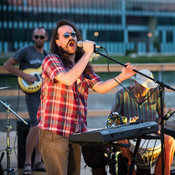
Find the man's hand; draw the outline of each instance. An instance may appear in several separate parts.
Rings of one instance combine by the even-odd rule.
[[[120,76],[119,74],[119,78],[122,82],[123,81],[131,77],[137,73],[133,71],[135,69],[136,71],[136,67],[135,67],[129,63],[126,63],[127,67],[123,67]]]
[[[161,133],[161,125],[159,123],[158,126],[159,130],[154,134],[160,135]]]
[[[37,79],[35,76],[28,74],[24,74],[23,79],[29,84],[33,84]]]

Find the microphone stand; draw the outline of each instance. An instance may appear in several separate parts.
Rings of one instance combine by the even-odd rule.
[[[161,103],[161,159],[162,175],[164,175],[164,154],[163,150],[164,146],[164,126],[163,117],[164,115],[163,116],[164,109],[163,111],[164,107],[164,97],[163,99],[164,90],[165,86],[167,89],[171,89],[171,90],[175,91],[175,89],[171,87],[168,85],[164,84],[164,83],[154,79],[134,69],[133,71],[140,74],[145,77],[146,77],[151,80],[158,84],[159,84],[159,91]],[[114,58],[110,58],[110,57],[103,54],[96,50],[95,45],[94,48],[94,53],[98,54],[114,62],[123,66],[123,67],[127,67],[128,66],[118,61],[113,59]]]
[[[6,150],[7,156],[7,169],[3,170],[6,171],[7,171],[7,175],[15,175],[14,170],[15,169],[10,168],[10,160],[11,150],[12,150],[10,146],[10,131],[12,128],[12,127],[9,122],[9,111],[10,111],[17,117],[21,120],[27,125],[29,124],[24,120],[17,114],[11,109],[9,105],[5,105],[7,104],[5,103],[4,102],[0,100],[0,102],[7,110],[7,125],[6,127],[7,131],[7,135],[6,142],[7,146]]]

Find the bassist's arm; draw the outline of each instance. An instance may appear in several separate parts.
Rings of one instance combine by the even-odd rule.
[[[16,67],[15,66],[18,62],[12,57],[10,58],[4,63],[3,68],[10,72],[10,73],[15,75],[18,76],[22,77],[23,79],[24,73]]]
[[[22,79],[26,80],[29,84],[31,84],[36,81],[36,77],[29,74],[24,73],[22,70],[20,70],[16,67],[15,66],[18,62],[12,57],[10,58],[4,63],[3,68],[10,72],[10,73],[22,78]]]

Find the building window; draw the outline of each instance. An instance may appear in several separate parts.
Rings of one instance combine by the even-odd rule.
[[[166,36],[166,42],[168,43],[172,43],[173,41],[173,32],[171,31],[167,31]]]
[[[87,33],[87,37],[89,40],[101,42],[122,42],[124,41],[123,37],[124,39],[123,35],[123,31],[119,30],[96,30],[98,31],[92,30],[88,30]]]
[[[159,40],[161,44],[162,41],[162,31],[159,31]]]

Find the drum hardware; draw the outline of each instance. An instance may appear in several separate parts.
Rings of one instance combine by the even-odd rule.
[[[127,124],[127,118],[125,117],[120,116],[118,112],[112,112],[108,117],[107,119],[106,126],[108,128],[114,127],[120,125]],[[110,173],[116,174],[116,173],[118,174],[122,172],[123,172],[122,168],[120,168],[120,164],[119,161],[121,160],[119,160],[121,152],[119,149],[116,150],[112,152],[115,153],[115,166],[113,163],[112,167],[115,167],[115,172],[114,169],[110,169],[113,171]],[[135,156],[136,158],[136,153],[139,147],[140,141],[140,139],[138,139],[137,144],[138,144],[136,148],[135,146],[135,152],[133,156],[133,161],[132,159],[131,165],[129,171],[129,175],[131,175],[133,172],[136,159]],[[122,147],[130,147],[130,145],[128,144],[124,144],[116,143],[119,147],[117,148]],[[124,171],[126,171],[125,174],[127,174],[127,170]],[[113,155],[114,157],[114,154]]]
[[[139,117],[135,116],[136,117],[133,117],[128,121],[127,117],[119,115],[119,113],[117,112],[112,112],[108,117],[107,119],[106,126],[108,128],[114,127],[120,125],[129,124],[127,123],[132,124],[139,124],[139,122],[140,124]]]
[[[110,146],[105,149],[106,151],[105,155],[106,155],[109,167],[109,173],[113,175],[124,175],[128,173],[124,173],[128,171],[128,166],[124,171],[123,168],[123,163],[121,167],[121,165],[119,161],[121,161],[121,151],[120,151],[119,147],[128,147],[131,145],[127,144],[125,144],[114,142],[116,143],[112,143],[116,145],[113,146],[110,144],[107,145]],[[123,158],[122,163],[128,160],[123,157],[122,158]]]
[[[159,145],[156,145],[155,149],[154,151],[154,147],[150,148],[149,146],[148,149],[144,148],[145,152],[142,156],[143,148],[137,150],[137,153],[135,158],[134,163],[135,164],[137,165],[138,169],[145,169],[147,170],[154,165],[161,154],[161,142],[160,144],[161,137],[156,135],[144,135],[141,139],[140,143],[143,139],[148,140],[148,139],[153,141],[158,139],[157,143],[155,143]],[[115,126],[123,124],[122,120],[125,119],[126,122],[128,118],[122,117],[117,113],[119,112],[114,112],[116,113],[111,113],[108,118],[106,123],[106,127],[108,128],[115,127]],[[170,108],[166,115],[164,115],[163,120],[164,121],[166,121],[170,119],[170,117],[174,116],[175,110],[173,113],[171,109]],[[174,132],[172,130],[170,135],[170,132],[166,133],[169,135],[174,136]],[[167,130],[168,129],[164,128],[165,132],[167,132]],[[146,141],[148,144],[148,146],[152,145]],[[116,151],[116,156],[118,156],[117,152]],[[133,166],[132,164],[131,168]],[[132,124],[131,122],[130,124]],[[131,145],[131,142],[130,143]],[[141,148],[141,145],[140,146]],[[133,150],[132,151],[133,153]]]
[[[7,146],[6,150],[7,158],[7,169],[3,170],[3,172],[7,171],[7,175],[15,175],[14,169],[10,168],[10,157],[12,149],[11,150],[10,143],[10,131],[12,128],[12,126],[10,124],[9,120],[10,120],[9,116],[9,112],[11,112],[17,117],[21,120],[27,125],[29,124],[24,120],[10,108],[10,106],[5,103],[1,100],[0,99],[0,103],[6,108],[7,112],[7,123],[6,127],[7,133],[6,142]]]
[[[161,150],[160,147],[160,143],[158,146],[158,148],[156,148],[156,152],[152,155],[152,162],[148,165],[147,160],[150,156],[151,154],[148,155],[148,158],[145,157],[146,154],[146,157],[149,152],[150,151],[154,152],[155,151],[151,149],[153,148],[148,149],[146,153],[143,153],[143,161],[140,153],[142,150],[138,147],[143,147],[143,139],[152,140],[159,139],[159,143],[160,142],[160,136],[152,135],[142,135],[142,136],[135,139],[135,142],[132,143],[131,139],[128,146],[133,148],[129,150],[131,151],[133,155],[133,159],[131,163],[130,169],[129,170],[129,174],[133,174],[132,173],[134,169],[134,165],[137,165],[137,167],[142,169],[142,167],[145,169],[149,169],[148,166],[158,160],[157,159],[160,154]],[[119,123],[122,123],[121,120],[125,119],[126,125],[127,121],[127,119],[126,117],[122,117],[117,113],[119,112],[113,112],[115,113],[111,113],[108,118],[106,124],[107,128],[115,127],[121,124]],[[130,122],[131,122],[130,125],[137,123],[138,117],[133,117]],[[120,152],[121,151],[116,151],[116,158],[117,158]],[[146,166],[143,162],[146,162],[147,164]],[[136,145],[133,144],[135,143]],[[139,156],[139,160],[138,158]],[[142,159],[142,163],[141,161]],[[116,170],[117,172],[117,169]]]
[[[113,127],[118,125],[122,125],[127,123],[127,118],[125,117],[120,116],[118,112],[113,112],[108,116],[106,124],[107,129],[108,128]]]
[[[104,150],[107,150],[106,153],[107,160],[109,167],[109,173],[113,175],[116,175],[116,171],[117,167],[116,168],[117,162],[117,158],[115,153],[119,151],[118,147],[109,147]]]

